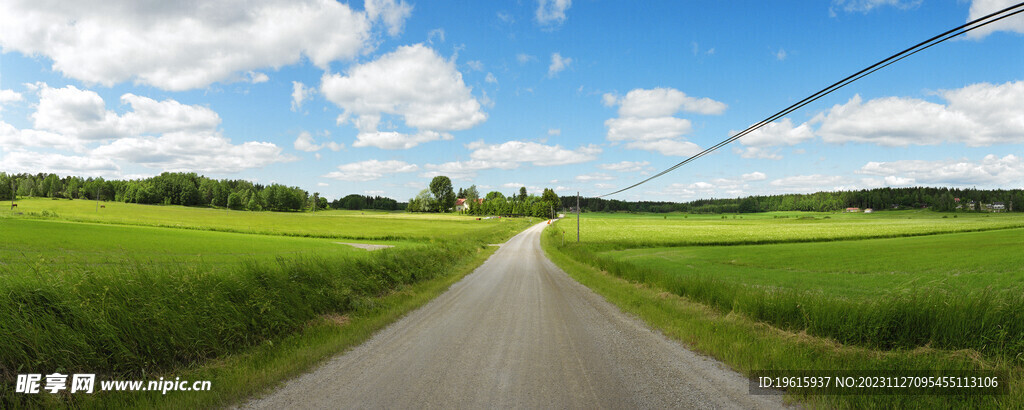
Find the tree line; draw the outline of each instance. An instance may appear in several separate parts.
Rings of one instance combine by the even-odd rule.
[[[192,173],[165,172],[150,178],[126,180],[106,180],[102,178],[84,178],[76,176],[59,177],[55,174],[7,174],[0,171],[0,200],[10,200],[16,197],[41,197],[113,201],[130,203],[220,207],[236,210],[263,211],[296,211],[313,208],[320,209],[385,209],[394,210],[403,208],[393,198],[358,196],[362,200],[345,202],[349,197],[329,203],[316,192],[312,195],[298,187],[277,184],[263,185],[244,180],[214,179]]]
[[[451,181],[447,176],[436,176],[428,186],[406,204],[385,197],[353,194],[330,202],[315,193],[311,196],[300,188],[275,184],[263,185],[244,180],[214,179],[192,173],[165,172],[150,178],[126,180],[106,180],[102,178],[60,177],[55,174],[8,174],[0,171],[0,200],[10,200],[16,197],[42,197],[115,201],[132,203],[219,207],[239,210],[262,211],[295,211],[313,208],[317,209],[384,210],[406,210],[410,212],[455,212],[456,199],[464,199],[468,207],[464,212],[474,215],[486,215],[550,217],[553,212],[576,209],[576,197],[559,198],[552,189],[545,188],[540,196],[528,194],[525,187],[507,195],[495,190],[482,196],[475,185],[454,191]],[[982,204],[1003,203],[1006,211],[1024,212],[1024,189],[990,190],[924,187],[893,188],[888,187],[865,190],[820,192],[810,194],[786,194],[698,200],[687,202],[649,201],[627,201],[598,198],[580,198],[581,211],[592,212],[632,212],[745,213],[779,211],[840,211],[849,207],[884,209],[927,208],[938,211],[986,211]]]
[[[385,197],[354,194],[350,194],[342,198],[330,202],[329,206],[333,209],[360,210],[405,210],[406,204],[400,203],[393,199]]]
[[[920,187],[896,188],[887,187],[854,191],[836,191],[807,194],[786,194],[714,199],[703,199],[687,202],[649,201],[626,201],[598,198],[580,198],[580,209],[586,212],[642,212],[659,213],[676,212],[699,213],[746,213],[780,211],[814,211],[823,212],[840,211],[851,207],[881,209],[917,209],[926,208],[938,211],[987,211],[981,204],[1003,203],[1007,211],[1024,212],[1024,190],[989,190],[950,188]],[[561,204],[566,209],[576,209],[576,197],[562,197]]]
[[[454,190],[450,179],[446,176],[438,176],[433,178],[428,188],[422,190],[415,197],[410,199],[407,208],[408,212],[456,212],[456,202],[461,198],[468,208],[462,212],[473,215],[518,216],[528,216],[544,218],[549,218],[562,209],[561,201],[552,189],[545,188],[540,196],[528,194],[526,187],[521,187],[518,194],[512,193],[507,196],[498,191],[492,191],[482,197],[477,187],[473,184],[468,188],[460,188],[457,194]]]

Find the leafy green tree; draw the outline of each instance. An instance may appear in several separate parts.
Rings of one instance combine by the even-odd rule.
[[[246,210],[251,211],[261,211],[262,207],[259,201],[259,195],[251,194],[249,199],[246,205]]]
[[[55,174],[49,174],[44,180],[41,186],[40,193],[42,194],[39,196],[44,196],[52,198],[59,197],[61,192],[63,191],[63,187],[58,176]]]
[[[561,209],[561,203],[559,198],[553,189],[545,188],[542,193],[541,200],[543,203],[547,204],[548,208],[546,215],[550,214],[552,210],[557,211]],[[553,215],[550,217],[554,217]]]
[[[435,176],[430,183],[430,190],[436,200],[435,206],[436,212],[447,212],[454,207],[455,199],[455,193],[452,186],[451,181],[447,176]]]
[[[228,197],[227,203],[227,207],[234,210],[238,210],[242,209],[243,205],[241,195],[237,192],[232,192]]]
[[[738,208],[738,212],[743,213],[751,213],[758,212],[758,204],[756,200],[752,197],[748,197],[741,200]]]
[[[34,192],[34,180],[29,177],[20,180],[16,185],[17,195],[25,197],[32,196]]]
[[[15,192],[12,187],[12,183],[14,179],[3,172],[0,172],[0,200],[12,200]]]
[[[365,197],[361,195],[355,194],[350,194],[345,197],[341,200],[342,208],[349,210],[358,210],[366,208],[366,204]]]
[[[465,198],[469,207],[470,213],[477,213],[479,206],[478,200],[480,196],[479,192],[475,184],[465,190],[463,198]]]
[[[430,212],[434,210],[436,206],[436,200],[429,189],[425,189],[420,191],[415,198],[411,199],[407,209],[411,212]]]
[[[199,204],[200,197],[200,193],[195,185],[188,181],[183,181],[179,188],[179,197],[177,203],[181,205],[190,206]]]
[[[525,201],[527,197],[527,190],[525,186],[524,186],[520,188],[518,200],[521,201]]]

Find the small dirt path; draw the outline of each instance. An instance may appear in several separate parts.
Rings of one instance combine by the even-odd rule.
[[[371,251],[394,247],[393,245],[366,244],[357,243],[335,242],[337,244],[347,245],[366,250]]]

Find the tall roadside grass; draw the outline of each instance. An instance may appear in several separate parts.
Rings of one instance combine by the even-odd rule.
[[[558,252],[629,281],[646,284],[709,306],[724,314],[735,313],[783,329],[831,339],[844,344],[887,350],[910,349],[921,347],[952,350],[969,349],[979,353],[983,356],[1024,366],[1024,294],[993,289],[969,290],[930,287],[916,292],[893,294],[866,300],[850,300],[816,292],[752,286],[720,280],[706,274],[683,275],[653,269],[599,255],[588,246],[570,241],[557,247]],[[551,230],[550,235],[563,235],[559,230]],[[550,243],[562,243],[560,237]]]
[[[749,376],[756,371],[833,370],[898,372],[902,370],[932,371],[939,375],[952,371],[999,371],[1008,374],[1009,395],[912,395],[908,394],[800,395],[791,392],[787,394],[786,401],[796,400],[810,408],[834,408],[847,409],[880,408],[934,409],[1021,408],[1024,404],[1024,372],[1021,367],[1002,360],[979,357],[976,352],[965,350],[950,351],[924,347],[910,350],[881,350],[838,343],[832,339],[810,336],[800,331],[786,331],[734,311],[726,312],[684,296],[673,295],[656,285],[622,278],[595,267],[590,259],[581,259],[568,252],[573,247],[561,245],[560,233],[550,228],[541,239],[545,251],[554,262],[576,280],[593,290],[624,311],[638,316],[652,327],[686,344],[688,348],[708,355]]]
[[[474,256],[481,247],[527,225],[509,222],[500,228],[454,240],[442,240],[420,246],[375,251],[369,258],[336,257],[328,258],[310,257],[279,259],[274,263],[251,262],[227,268],[154,264],[127,258],[120,263],[97,266],[54,266],[26,263],[0,263],[0,383],[13,387],[18,373],[97,373],[97,379],[142,379],[150,375],[203,364],[208,360],[274,341],[295,332],[326,314],[343,314],[358,309],[370,309],[378,297],[401,290],[405,286],[449,274],[458,263]],[[42,396],[13,394],[13,388],[0,391],[0,408],[38,404]],[[68,394],[66,404],[74,404],[75,397]]]

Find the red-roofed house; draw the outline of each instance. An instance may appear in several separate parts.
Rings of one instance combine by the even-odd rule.
[[[455,203],[455,211],[458,212],[464,211],[468,211],[470,203],[464,198],[458,198]],[[482,204],[484,200],[483,198],[479,198],[476,200],[478,204]]]

